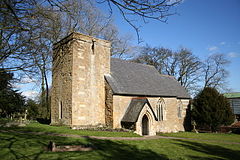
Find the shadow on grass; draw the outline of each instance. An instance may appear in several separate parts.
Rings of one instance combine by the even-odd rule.
[[[49,125],[51,122],[51,120],[50,119],[42,118],[37,118],[37,122],[39,122],[41,124],[45,124]]]
[[[197,156],[189,155],[187,156],[191,159],[204,160],[220,160],[224,159],[239,160],[240,156],[240,154],[239,150],[237,150],[229,149],[219,145],[208,144],[204,143],[201,142],[201,143],[191,141],[181,140],[173,140],[178,142],[174,144],[176,144],[186,148],[188,150],[190,150],[206,154],[207,156],[208,157],[203,157]]]
[[[5,130],[11,131],[18,132],[16,131],[28,133],[33,132],[39,132],[46,134],[52,134],[50,133],[59,134],[73,134],[83,136],[94,136],[113,137],[140,137],[140,136],[132,132],[118,132],[104,131],[100,131],[82,130],[73,130],[68,126],[52,126],[44,124],[36,123],[30,123],[30,124],[24,127],[14,126],[8,127],[0,126],[0,131],[2,130],[7,131]]]
[[[158,159],[164,160],[168,159],[166,156],[161,154],[161,155],[154,152],[150,150],[142,149],[138,149],[135,145],[131,145],[124,143],[120,141],[101,140],[89,139],[88,139],[88,143],[89,142],[95,146],[97,147],[96,151],[100,157],[103,157],[107,159],[117,159],[121,160],[124,159],[130,160],[135,159]]]
[[[10,132],[8,133],[4,132],[0,132],[0,155],[1,159],[7,160],[20,159],[32,159],[36,160],[41,159],[56,159],[60,160],[67,159],[124,159],[132,159],[130,160],[139,159],[159,159],[163,160],[168,159],[165,155],[161,155],[154,152],[150,150],[140,149],[133,145],[124,143],[120,141],[100,140],[93,139],[89,138],[79,138],[57,137],[41,135],[22,134]],[[53,141],[59,145],[90,145],[96,148],[92,151],[84,152],[49,152],[46,148],[49,142],[49,141]]]
[[[68,134],[68,132],[70,132],[74,131],[69,128],[71,127],[63,126],[51,126],[46,124],[34,123],[34,126],[30,126],[33,124],[28,125],[24,127],[14,126],[7,127],[3,126],[0,126],[0,132],[1,130],[3,131],[16,132],[30,134],[34,132],[34,133],[39,134],[52,134],[50,133],[57,134]]]

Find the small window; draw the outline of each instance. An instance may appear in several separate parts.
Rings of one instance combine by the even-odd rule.
[[[59,119],[62,119],[63,117],[62,111],[63,109],[63,105],[61,100],[59,103]]]
[[[165,104],[163,100],[164,99],[160,99],[157,103],[156,110],[156,114],[158,121],[162,121],[166,119],[165,114],[166,114],[165,111]]]
[[[177,111],[178,115],[178,118],[182,118],[182,114],[183,106],[181,101],[178,102],[178,108],[177,106],[178,113]]]

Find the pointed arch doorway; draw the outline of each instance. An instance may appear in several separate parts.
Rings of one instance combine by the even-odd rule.
[[[142,135],[149,135],[149,120],[147,116],[145,115],[147,114],[145,114],[142,119]]]

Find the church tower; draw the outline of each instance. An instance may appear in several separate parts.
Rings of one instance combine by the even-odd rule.
[[[51,97],[51,124],[62,124],[69,125],[73,127],[86,127],[92,126],[105,125],[105,93],[104,74],[110,74],[110,42],[98,39],[78,33],[74,32],[54,45],[53,54],[52,84]]]

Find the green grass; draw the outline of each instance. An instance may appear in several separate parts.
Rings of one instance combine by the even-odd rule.
[[[1,160],[28,159],[32,159],[36,160],[45,159],[52,160],[56,159],[60,160],[71,159],[83,160],[88,159],[88,160],[113,159],[120,159],[118,160],[127,159],[131,160],[138,159],[159,159],[163,160],[170,159],[176,160],[183,159],[210,160],[231,159],[239,159],[240,153],[240,145],[234,144],[227,144],[207,142],[203,142],[188,140],[179,140],[161,139],[153,140],[131,141],[127,141],[99,140],[88,138],[81,138],[55,137],[51,136],[39,135],[12,133],[14,132],[6,133],[0,133],[0,154]],[[94,146],[96,148],[92,151],[84,152],[50,152],[46,150],[46,146],[48,145],[49,141],[54,141],[58,145],[81,145],[86,144]]]
[[[136,140],[132,141],[128,140],[100,140],[89,138],[77,138],[53,136],[41,135],[37,135],[29,133],[20,133],[17,131],[46,132],[85,135],[110,136],[123,136],[123,134],[134,135],[133,133],[108,132],[86,131],[81,131],[71,130],[66,127],[60,127],[44,125],[36,123],[32,123],[27,126],[20,128],[12,128],[10,133],[6,128],[0,128],[0,160],[12,160],[16,159],[27,160],[31,159],[36,160],[45,159],[52,160],[56,159],[61,160],[69,159],[84,160],[117,159],[121,160],[150,159],[148,160],[157,159],[165,160],[169,159],[176,160],[182,159],[211,160],[225,160],[234,159],[238,160],[240,156],[240,144],[227,144],[221,141],[238,142],[240,137],[239,135],[229,134],[201,134],[189,133],[165,134],[163,135],[170,136],[192,138],[197,140],[162,139],[148,140]],[[54,141],[58,145],[82,145],[84,144],[93,146],[95,148],[93,151],[81,152],[49,152],[46,148],[50,141]],[[214,140],[216,141],[202,141],[197,139]]]
[[[230,134],[224,133],[202,133],[186,132],[180,132],[178,133],[160,133],[157,135],[172,137],[190,138],[195,139],[208,140],[212,140],[222,142],[236,142],[240,143],[240,135],[238,134],[232,134],[228,133]]]
[[[25,127],[16,127],[2,128],[6,130],[12,130],[12,129],[20,131],[33,132],[42,132],[51,133],[68,134],[72,134],[86,136],[95,136],[112,137],[138,137],[140,136],[132,132],[119,132],[101,131],[82,130],[73,130],[66,126],[52,126],[44,124],[41,124],[36,122],[32,122]]]

